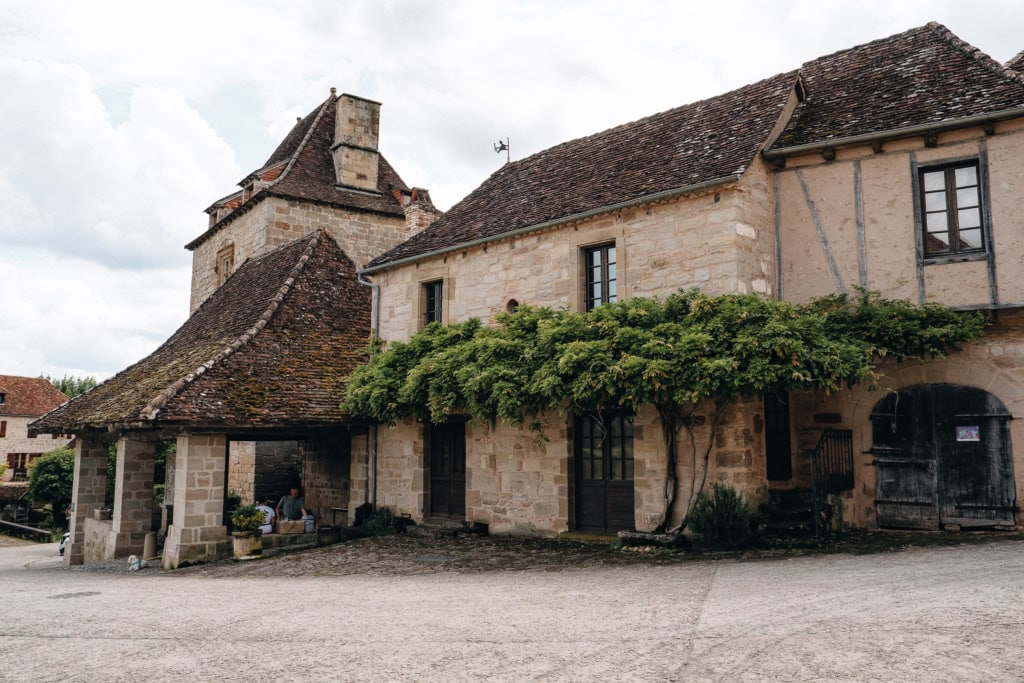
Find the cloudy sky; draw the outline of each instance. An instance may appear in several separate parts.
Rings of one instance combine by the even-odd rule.
[[[308,0],[61,2],[0,1],[0,374],[109,376],[151,352],[183,322],[188,312],[190,255],[182,246],[206,228],[205,208],[263,162],[297,119],[325,100],[330,87],[383,102],[380,147],[408,184],[427,187],[440,208],[447,208],[479,184],[504,161],[491,147],[499,138],[510,138],[514,158],[662,110],[713,95],[797,66],[806,60],[936,20],[1002,62],[1024,48],[1024,0],[953,1],[929,0],[647,2],[548,0],[512,2]]]

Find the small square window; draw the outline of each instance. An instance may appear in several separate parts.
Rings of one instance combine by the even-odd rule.
[[[441,280],[423,283],[424,305],[424,325],[434,322],[442,322],[443,308],[443,284]]]
[[[603,304],[617,301],[617,272],[616,247],[614,243],[584,249],[585,310],[589,311]]]
[[[986,248],[983,232],[983,188],[980,182],[979,163],[976,159],[947,165],[926,167],[920,170],[920,196],[918,200],[921,209],[925,257],[984,252]]]

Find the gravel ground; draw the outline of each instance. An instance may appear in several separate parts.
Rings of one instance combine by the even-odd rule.
[[[1024,657],[1024,541],[909,548],[871,554],[825,554],[686,560],[634,553],[614,553],[598,546],[566,546],[502,539],[428,540],[392,536],[246,562],[209,565],[168,573],[153,568],[130,574],[61,568],[54,544],[0,549],[4,614],[18,616],[0,623],[0,680],[296,680],[569,680],[1020,681]]]

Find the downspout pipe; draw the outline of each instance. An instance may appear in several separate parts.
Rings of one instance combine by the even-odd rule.
[[[369,425],[368,445],[369,451],[369,474],[372,481],[368,483],[367,489],[368,501],[374,511],[377,507],[377,462],[378,426],[375,422]],[[379,338],[380,308],[380,285],[364,278],[362,274],[357,274],[357,282],[372,289],[372,313],[373,317],[372,330],[372,341],[371,354],[373,353]]]

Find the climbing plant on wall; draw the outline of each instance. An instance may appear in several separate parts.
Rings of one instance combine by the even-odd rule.
[[[694,289],[662,298],[635,298],[602,306],[585,313],[520,306],[516,312],[497,315],[493,327],[474,319],[445,327],[433,322],[406,342],[394,342],[372,354],[370,362],[353,373],[343,408],[356,416],[388,423],[407,416],[438,422],[454,411],[481,421],[538,425],[533,419],[548,409],[601,416],[609,407],[637,410],[646,403],[657,409],[668,456],[662,529],[680,531],[705,482],[714,435],[727,407],[737,399],[770,391],[817,390],[832,392],[864,382],[877,383],[875,365],[879,357],[909,358],[946,355],[981,335],[986,321],[982,314],[957,312],[935,304],[920,305],[888,300],[867,291],[831,296],[801,306],[753,295],[707,296]],[[681,436],[688,446],[692,478],[684,487],[676,478]],[[698,448],[693,426],[698,409],[705,414],[710,436],[703,450]],[[681,523],[671,528],[672,512],[680,495],[687,496]]]

